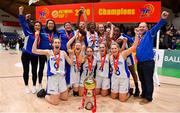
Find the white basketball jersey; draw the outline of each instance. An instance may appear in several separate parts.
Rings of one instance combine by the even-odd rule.
[[[104,77],[108,77],[109,73],[109,56],[107,53],[106,57],[103,68],[101,68],[101,58],[99,53],[98,52],[97,59],[97,64],[96,75],[99,76]],[[104,61],[104,56],[103,59]]]
[[[83,65],[83,71],[82,75],[85,76],[87,76],[89,72],[87,71],[89,71],[88,68],[88,61],[87,59]],[[96,59],[95,56],[93,61],[92,68],[92,75],[94,75],[94,72],[93,74],[96,64]]]
[[[93,34],[91,34],[88,30],[87,32],[87,36],[86,34],[88,46],[93,48],[94,50],[95,55],[97,55],[97,53],[99,49],[99,45],[98,36],[96,32]],[[91,37],[95,37],[95,41],[93,43],[93,38]]]
[[[127,78],[128,76],[128,79],[130,75],[126,61],[124,59],[121,54],[120,54],[119,58],[118,63],[117,71],[115,71],[114,66],[113,55],[111,55],[110,59],[110,63],[113,70],[112,75],[113,76],[117,76],[121,78]]]
[[[78,74],[79,75],[80,74],[80,70],[78,70],[76,62],[76,57],[77,56],[73,55],[73,65],[71,67],[71,74],[74,75]],[[80,66],[80,64],[78,65]],[[80,68],[81,67],[79,67],[79,68]]]
[[[48,69],[47,70],[48,76],[54,75],[58,74],[63,75],[65,74],[65,60],[63,52],[60,50],[60,56],[59,67],[60,68],[56,69],[57,65],[56,64],[56,59],[54,59],[59,57],[59,55],[55,55],[57,56],[55,57],[53,52],[51,49],[50,54],[50,58],[48,60],[48,68],[47,66]]]

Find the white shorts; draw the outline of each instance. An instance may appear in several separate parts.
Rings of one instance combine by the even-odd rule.
[[[112,76],[111,81],[111,92],[116,93],[128,93],[129,89],[129,78],[123,78],[115,76]]]
[[[110,79],[107,77],[96,76],[96,88],[101,88],[105,90],[109,89],[110,87]]]
[[[74,85],[78,87],[80,83],[80,73],[79,72],[77,73],[71,73],[70,80],[70,85],[73,86]]]
[[[58,94],[63,92],[67,90],[66,79],[65,81],[65,76],[61,75],[52,75],[54,76],[49,76],[47,82],[47,93],[50,94]]]
[[[134,65],[135,63],[134,64],[134,59],[132,54],[131,54],[127,57],[126,61],[128,66]]]

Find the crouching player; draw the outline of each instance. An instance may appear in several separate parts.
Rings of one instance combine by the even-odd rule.
[[[137,28],[135,28],[135,34],[136,32],[135,40],[132,46],[129,48],[121,52],[119,49],[118,44],[114,42],[114,43],[111,44],[111,51],[112,55],[110,57],[110,63],[113,70],[111,80],[111,97],[114,99],[119,97],[119,99],[121,102],[125,102],[128,98],[129,84],[129,79],[130,73],[129,75],[128,67],[126,61],[127,57],[134,51],[135,51],[138,44],[138,35],[139,29]]]
[[[67,85],[66,86],[65,75],[65,59],[71,66],[72,64],[72,60],[67,56],[66,52],[60,50],[61,44],[61,43],[60,39],[56,38],[53,39],[52,45],[53,49],[51,50],[45,50],[37,49],[37,45],[39,36],[39,32],[36,32],[35,35],[35,40],[33,46],[32,52],[36,54],[42,55],[46,55],[48,59],[47,72],[48,79],[47,82],[47,94],[45,97],[46,101],[54,105],[58,105],[60,100],[67,100],[68,96]]]

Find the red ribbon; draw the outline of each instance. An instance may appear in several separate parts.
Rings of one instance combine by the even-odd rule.
[[[96,111],[96,106],[97,108],[96,101],[96,89],[93,89],[93,93],[94,103],[92,110],[92,113],[95,113]],[[87,90],[84,86],[83,96],[82,101],[82,106],[78,108],[80,109],[83,109],[84,107],[86,97],[87,91]]]
[[[92,110],[92,113],[95,113],[96,111],[96,89],[93,90],[94,103]]]
[[[105,39],[105,34],[101,35],[103,36],[99,36],[100,38],[99,37],[100,41],[98,42],[102,43]]]
[[[70,40],[72,36],[72,32],[71,31],[70,36],[66,30],[66,35],[68,39],[69,40]]]
[[[118,62],[120,54],[119,50],[116,58],[113,54],[113,58],[114,68],[116,72],[118,67]]]
[[[92,70],[93,62],[93,57],[92,59],[88,58],[88,70],[91,74]]]
[[[93,44],[94,46],[96,39],[95,34],[90,34],[91,38],[92,38]]]
[[[87,91],[85,87],[84,88],[83,93],[82,104],[80,108],[78,109],[83,109],[84,107],[85,100]]]
[[[54,36],[54,35],[53,31],[51,37],[49,33],[48,35],[48,39],[51,44]]]
[[[103,70],[105,61],[106,59],[106,53],[104,57],[103,57],[100,55],[101,64],[100,69]]]
[[[58,57],[56,59],[56,54],[54,50],[54,55],[56,62],[57,67],[55,68],[58,69],[59,68],[60,56],[60,52],[59,50]]]

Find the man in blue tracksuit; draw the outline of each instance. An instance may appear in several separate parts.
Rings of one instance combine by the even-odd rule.
[[[143,22],[139,24],[139,30],[141,37],[139,40],[139,45],[136,50],[136,56],[138,61],[137,68],[138,73],[141,84],[142,90],[142,92],[141,97],[144,99],[139,103],[141,104],[145,104],[150,102],[154,99],[152,98],[153,94],[154,87],[153,83],[153,79],[154,67],[155,63],[153,59],[154,58],[153,47],[153,41],[158,31],[162,26],[166,24],[166,20],[168,17],[169,13],[165,11],[163,11],[161,15],[161,19],[156,25],[151,28],[153,29],[148,30],[147,24]]]

